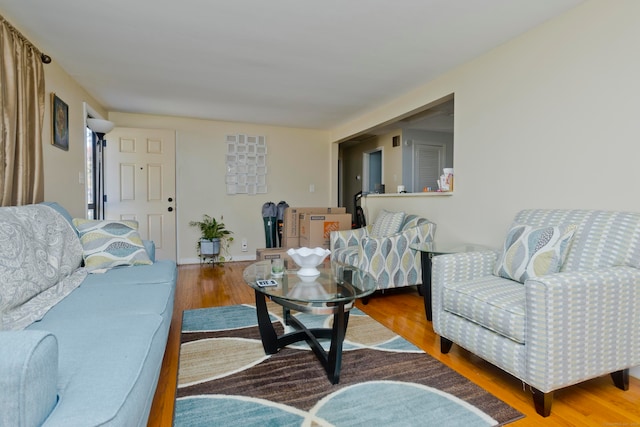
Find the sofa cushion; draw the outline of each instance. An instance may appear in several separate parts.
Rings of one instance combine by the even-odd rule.
[[[443,305],[445,310],[449,312],[465,318],[488,329],[492,330],[516,342],[525,343],[525,287],[518,282],[492,275],[488,275],[474,280],[446,283],[443,290]]]
[[[391,212],[383,209],[381,210],[372,226],[370,234],[371,236],[380,237],[386,237],[398,233],[401,229],[406,214],[403,212]]]
[[[83,318],[93,315],[116,315],[125,313],[166,314],[171,315],[173,300],[174,284],[176,280],[176,271],[175,264],[168,260],[161,260],[151,265],[111,269],[103,274],[93,274],[88,276],[79,288],[57,305],[51,309],[41,323],[46,326],[47,322],[67,317],[74,318]]]
[[[568,253],[568,249],[576,229],[575,225],[537,227],[526,225],[514,225],[507,234],[501,255],[498,259],[494,269],[495,275],[523,283],[529,278],[559,272]]]
[[[44,317],[42,325],[37,323],[31,326],[33,330],[43,328],[55,334],[59,344],[58,402],[46,421],[48,425],[65,426],[132,425],[146,425],[146,421],[134,417],[149,416],[138,412],[148,404],[148,393],[153,394],[155,385],[152,377],[156,376],[161,364],[165,346],[162,340],[160,345],[154,344],[157,336],[162,335],[163,319],[160,315],[135,313],[109,314],[98,313],[80,318],[71,316],[55,318]]]
[[[102,269],[106,269],[118,266],[145,265],[152,264],[138,231],[138,221],[129,221],[93,220],[74,218],[73,223],[78,230],[83,248],[83,254],[86,270],[91,271]]]

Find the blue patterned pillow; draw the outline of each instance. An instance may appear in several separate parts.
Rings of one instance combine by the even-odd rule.
[[[118,266],[143,265],[152,264],[139,234],[137,221],[127,221],[93,220],[74,218],[73,223],[78,231],[83,248],[83,256],[85,263],[85,268],[90,271],[101,269],[106,269]]]
[[[499,258],[494,269],[495,275],[523,283],[529,278],[559,272],[567,255],[568,249],[576,229],[576,225],[540,227],[536,228],[526,225],[517,225],[510,229],[505,240],[502,254]]]
[[[387,237],[397,233],[400,231],[406,214],[403,212],[391,212],[383,209],[378,215],[372,226],[370,234],[375,237]]]

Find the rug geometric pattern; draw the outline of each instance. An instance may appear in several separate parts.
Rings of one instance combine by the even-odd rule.
[[[522,414],[480,388],[374,320],[356,308],[351,310],[343,351],[342,368],[339,384],[331,385],[324,369],[305,343],[291,345],[272,355],[265,355],[257,326],[256,310],[250,304],[185,311],[183,317],[177,397],[175,405],[174,426],[270,426],[343,426],[402,425],[473,426],[500,425],[522,418]],[[297,317],[308,327],[330,327],[333,317],[296,313]],[[280,306],[269,303],[270,316],[278,335],[290,329],[283,324]]]

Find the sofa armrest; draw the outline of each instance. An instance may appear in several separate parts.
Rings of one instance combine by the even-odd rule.
[[[143,244],[148,255],[150,260],[155,263],[155,242],[150,240],[142,240]]]
[[[58,347],[55,336],[45,331],[29,330],[21,331],[0,331],[0,425],[38,426],[42,424],[57,403]]]
[[[332,231],[330,234],[330,249],[333,253],[334,250],[350,246],[359,246],[360,242],[363,238],[367,236],[371,226],[362,227],[362,228],[346,230]]]
[[[640,301],[640,270],[631,267],[619,266],[606,269],[561,273],[529,279],[525,283],[526,337],[527,383],[545,392],[608,373],[640,365],[640,312],[638,308]]]

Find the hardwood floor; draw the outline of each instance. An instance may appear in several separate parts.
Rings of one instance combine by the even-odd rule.
[[[557,391],[555,393],[551,416],[545,419],[535,413],[530,391],[524,389],[520,381],[455,345],[448,355],[439,354],[439,337],[433,332],[431,323],[426,321],[422,297],[413,288],[371,297],[367,306],[357,302],[358,307],[380,322],[404,337],[443,363],[525,414],[525,418],[509,425],[517,426],[640,426],[640,380],[631,377],[629,391],[623,391],[616,388],[608,375]],[[177,285],[174,312],[162,369],[149,420],[149,426],[171,426],[176,383],[182,310],[247,303],[254,304],[254,292],[242,281],[242,272],[251,262],[231,262],[222,266],[180,265]]]

